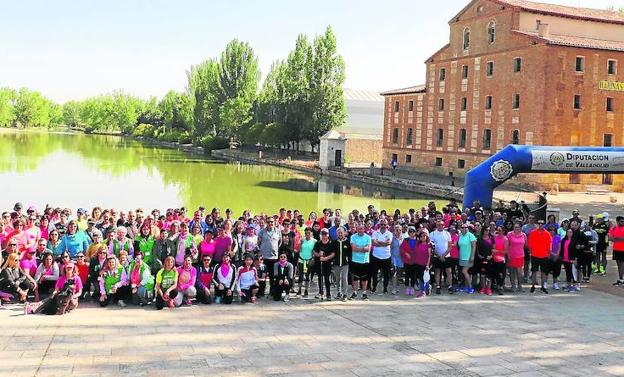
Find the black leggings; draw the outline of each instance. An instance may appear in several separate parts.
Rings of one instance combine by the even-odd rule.
[[[197,294],[196,297],[198,301],[204,304],[211,304],[212,302],[212,296],[210,293],[206,293],[203,287],[200,287],[196,286],[197,290]]]
[[[592,269],[593,255],[591,252],[589,253],[583,251],[579,253],[578,258],[578,265],[579,269],[582,274],[583,277],[589,278],[591,277]]]
[[[389,283],[391,268],[391,258],[384,259],[380,259],[375,257],[371,255],[370,260],[372,280],[372,290],[376,290],[378,283],[378,272],[381,268],[383,276],[383,287],[385,293]]]
[[[113,293],[107,294],[105,301],[99,301],[100,307],[104,307],[108,306],[111,302],[117,302],[120,300],[124,300],[128,299],[131,295],[130,296],[131,291],[129,286],[123,286],[118,288],[114,294]]]
[[[415,264],[404,264],[405,278],[405,287],[413,288],[418,282],[420,287],[420,285],[424,285],[424,278],[423,278],[426,267],[421,265]]]
[[[285,292],[287,296],[289,292],[292,284],[288,285],[283,284],[281,285],[277,284],[277,281],[276,283],[273,287],[272,293],[274,301],[280,301],[281,299],[282,293]],[[293,283],[290,281],[289,279],[289,283]]]
[[[215,296],[217,297],[221,297],[222,303],[225,304],[231,304],[233,300],[233,291],[230,290],[230,295],[227,294],[228,290],[224,286],[224,289],[219,289],[217,285],[217,287],[215,290]]]
[[[331,284],[330,277],[332,270],[332,264],[324,262],[315,262],[317,277],[318,275],[318,280],[319,294],[325,294],[330,297],[330,292]],[[323,290],[323,282],[325,287],[325,290]]]
[[[566,274],[566,280],[568,284],[575,282],[576,282],[574,278],[572,270],[573,266],[573,262],[563,262],[563,264]]]
[[[502,288],[504,284],[504,280],[506,276],[506,262],[494,262],[493,260],[489,267],[489,276],[492,282],[492,286],[495,288]]]
[[[550,260],[550,266],[549,268],[553,276],[553,280],[556,281],[558,280],[561,273],[562,264],[564,263],[562,261],[559,257],[558,259],[554,261]]]
[[[158,294],[156,294],[155,305],[157,310],[162,310],[165,305],[165,304],[164,300],[162,296]],[[177,295],[179,293],[175,289],[171,291],[169,295],[170,299],[174,299]]]
[[[266,259],[265,257],[264,262],[265,266],[266,265],[269,278],[269,284],[270,290],[269,295],[272,291],[272,289],[274,281],[274,265],[279,261],[276,259]]]

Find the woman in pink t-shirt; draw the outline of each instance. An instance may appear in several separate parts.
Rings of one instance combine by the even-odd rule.
[[[520,223],[515,223],[512,232],[507,233],[508,245],[508,253],[509,259],[508,266],[510,270],[511,287],[519,292],[522,292],[522,284],[524,268],[524,250],[527,240],[526,236],[522,231]]]
[[[508,238],[505,236],[505,232],[502,226],[497,226],[495,231],[493,248],[492,261],[489,267],[490,277],[494,289],[499,295],[503,294],[502,290],[506,274],[506,256],[508,252],[509,246]]]

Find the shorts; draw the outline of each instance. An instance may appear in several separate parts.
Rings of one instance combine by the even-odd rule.
[[[434,256],[432,259],[433,263],[433,268],[436,269],[445,270],[443,269],[451,268],[456,264],[456,260],[452,259],[454,258],[446,257],[443,262],[438,256]]]
[[[404,264],[400,256],[392,256],[391,259],[392,266],[396,268],[403,268],[404,266]]]
[[[543,273],[548,273],[549,258],[541,258],[532,256],[531,259],[531,272],[537,272],[538,270],[542,272]]]
[[[465,268],[472,268],[474,262],[470,262],[470,260],[461,260],[460,258],[459,262],[459,266]]]
[[[523,268],[524,266],[524,257],[518,257],[516,258],[510,258],[508,265],[509,268]]]
[[[349,265],[349,271],[353,280],[355,281],[368,280],[370,265],[369,267],[369,263],[359,263],[351,262]]]
[[[613,250],[613,254],[612,259],[619,262],[624,262],[624,251],[619,251]]]

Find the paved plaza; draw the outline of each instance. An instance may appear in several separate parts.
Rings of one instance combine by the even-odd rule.
[[[434,296],[422,300],[374,296],[370,301],[324,302],[293,300],[288,303],[275,303],[263,300],[256,306],[239,304],[184,307],[172,310],[157,311],[152,308],[114,307],[102,309],[89,304],[66,316],[24,316],[17,308],[0,310],[0,376],[205,376],[566,376],[624,376],[624,299],[620,296],[584,288],[581,293],[525,294],[486,297],[476,295]]]

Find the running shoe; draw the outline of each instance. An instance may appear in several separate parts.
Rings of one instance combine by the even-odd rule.
[[[351,296],[350,295],[349,300],[353,300],[357,298],[357,293],[355,292],[353,292]]]
[[[296,296],[301,296],[301,289],[299,289],[296,294]]]
[[[347,300],[347,295],[345,294],[344,293],[341,297],[341,301],[344,302]]]
[[[577,292],[578,292],[578,288],[575,286],[570,286],[568,290],[568,292],[572,293]]]
[[[560,290],[560,288],[557,282],[556,282],[554,283],[553,284],[553,289],[556,290]]]
[[[603,274],[607,274],[606,273],[605,267],[601,265],[599,269],[599,273]]]
[[[256,304],[256,297],[255,296],[251,298],[251,302],[252,304]]]
[[[419,292],[416,296],[417,300],[419,298],[424,298],[426,296],[424,292],[423,291],[419,291]]]
[[[468,287],[467,286],[464,290],[465,293],[470,294],[474,294],[475,290],[472,288]]]
[[[220,304],[221,302],[221,298],[222,297],[218,296],[216,297],[215,298],[215,304]]]
[[[191,299],[187,299],[186,301],[186,305],[188,306],[192,306],[192,302]]]
[[[485,292],[487,296],[492,296],[492,292],[491,288],[487,288]]]
[[[536,289],[535,286],[536,285],[532,285],[530,289],[530,293],[534,293]]]
[[[308,290],[305,290],[303,296],[305,298],[309,297],[308,296]]]
[[[408,287],[406,287],[405,291],[405,295],[410,295],[411,293],[411,289]]]
[[[547,289],[543,286],[542,285],[541,290],[542,292],[546,294],[547,294],[549,293]]]
[[[368,300],[368,296],[365,292],[362,296],[362,300],[366,301]]]
[[[171,300],[168,300],[168,307],[169,309],[173,309],[175,306],[174,300],[173,299],[169,299]]]
[[[622,280],[617,280],[614,284],[613,282],[613,286],[619,286],[623,284],[624,282],[620,281]]]
[[[486,288],[484,287],[479,290],[479,294],[485,295],[486,293]]]
[[[122,300],[118,300],[118,303],[117,303],[119,307],[123,308],[127,306],[126,305],[124,301]]]
[[[289,300],[289,295],[290,294],[286,293],[283,299],[284,302],[289,302],[290,298]]]
[[[497,289],[496,291],[499,296],[500,294],[500,296],[504,295],[503,291],[501,289]]]
[[[322,293],[318,294],[313,297],[316,299],[321,299],[321,301],[323,297]]]
[[[438,286],[437,285],[435,293],[438,295],[442,294],[441,293],[441,288],[442,287]]]
[[[329,295],[326,296],[326,301],[332,301],[332,297]]]

